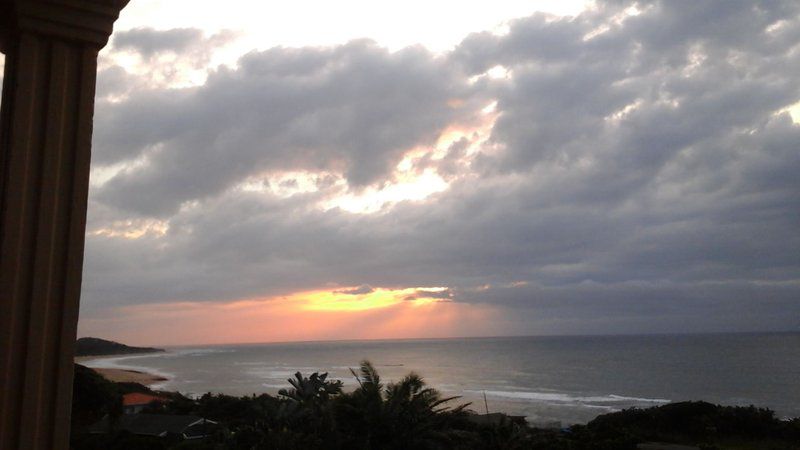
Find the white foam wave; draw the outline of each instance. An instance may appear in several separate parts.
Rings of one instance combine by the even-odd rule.
[[[294,378],[296,373],[299,372],[304,376],[308,376],[313,373],[329,373],[328,379],[338,379],[337,371],[321,367],[293,367],[268,365],[240,364],[247,367],[244,372],[249,375],[261,378],[274,379],[284,379]]]
[[[126,363],[127,361],[139,359],[147,357],[152,357],[156,355],[163,355],[161,353],[153,354],[103,358],[100,358],[82,362],[81,364],[87,367],[99,369],[113,369],[128,370],[148,373],[160,377],[167,379],[150,385],[150,388],[158,390],[164,389],[175,379],[175,375],[149,366],[130,364]]]
[[[602,396],[579,396],[562,393],[536,392],[526,391],[476,390],[464,390],[468,392],[481,395],[485,392],[486,396],[548,402],[589,404],[596,403],[670,403],[669,399],[657,399],[634,397],[622,396],[613,394]]]
[[[148,358],[153,358],[174,357],[175,355],[171,353],[165,352],[163,353],[154,353],[130,355],[100,357],[80,362],[81,365],[94,368],[123,368],[132,367],[128,364],[120,364],[120,362],[125,361],[136,360]]]
[[[184,356],[190,356],[194,357],[201,356],[209,354],[230,353],[236,352],[238,350],[231,348],[184,348],[182,349],[176,349],[173,353],[177,355]]]

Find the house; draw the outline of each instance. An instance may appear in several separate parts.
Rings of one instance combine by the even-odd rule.
[[[122,401],[124,414],[136,414],[138,413],[148,406],[155,403],[164,403],[168,401],[166,398],[142,393],[130,393],[123,395]]]
[[[183,415],[141,414],[126,414],[112,420],[107,416],[89,428],[89,432],[93,434],[102,434],[114,431],[126,431],[138,435],[160,437],[172,436],[188,440],[193,439],[199,439],[211,435],[216,428],[217,423],[197,416]]]

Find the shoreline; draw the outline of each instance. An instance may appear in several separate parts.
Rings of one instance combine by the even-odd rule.
[[[96,368],[90,367],[90,369],[95,371],[109,381],[120,383],[138,383],[147,386],[158,384],[169,380],[168,378],[150,373],[130,369],[108,368]]]
[[[150,353],[143,353],[141,354],[118,354],[100,355],[78,356],[73,358],[74,363],[83,365],[99,374],[108,381],[119,383],[138,383],[149,387],[169,381],[169,378],[162,375],[131,368],[113,367],[113,363],[107,367],[99,366],[95,367],[85,364],[92,361],[107,359],[114,359],[122,357],[131,356],[147,355]]]

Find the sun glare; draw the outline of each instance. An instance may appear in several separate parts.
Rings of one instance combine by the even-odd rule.
[[[381,210],[385,205],[405,201],[417,201],[422,200],[435,193],[443,191],[448,187],[448,183],[433,170],[428,169],[418,176],[407,174],[399,174],[400,181],[387,185],[381,189],[369,188],[359,193],[351,193],[332,199],[327,205],[328,209],[336,207],[352,213],[372,213]]]
[[[333,292],[316,292],[304,294],[299,294],[297,301],[303,305],[301,309],[312,311],[360,311],[378,308],[382,308],[396,304],[401,301],[394,295],[392,291],[380,290],[368,294],[362,295],[355,295]]]
[[[417,295],[418,292],[434,293],[447,290],[447,288],[437,287],[417,287],[401,289],[376,289],[370,292],[361,294],[354,294],[347,292],[354,288],[339,289],[331,291],[318,291],[299,293],[289,297],[289,301],[296,302],[302,310],[312,311],[330,311],[334,312],[361,311],[388,307],[404,303],[417,306],[441,301],[438,299]]]
[[[788,112],[790,115],[794,123],[799,124],[800,124],[800,102],[798,102],[779,112]]]

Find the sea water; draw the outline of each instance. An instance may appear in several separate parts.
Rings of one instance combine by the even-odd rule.
[[[474,338],[313,342],[180,347],[168,348],[166,353],[97,359],[84,363],[89,366],[126,368],[164,375],[169,380],[154,387],[195,396],[207,392],[243,395],[266,392],[275,395],[298,370],[305,375],[315,372],[328,372],[330,378],[342,380],[346,390],[358,385],[349,371],[365,359],[371,361],[386,382],[396,381],[413,370],[446,396],[461,396],[453,404],[472,402],[470,408],[478,412],[503,412],[525,416],[532,423],[584,423],[601,414],[632,407],[649,407],[677,401],[702,400],[725,405],[754,405],[773,409],[779,417],[800,417],[800,333],[772,333],[768,334],[738,334]]]

